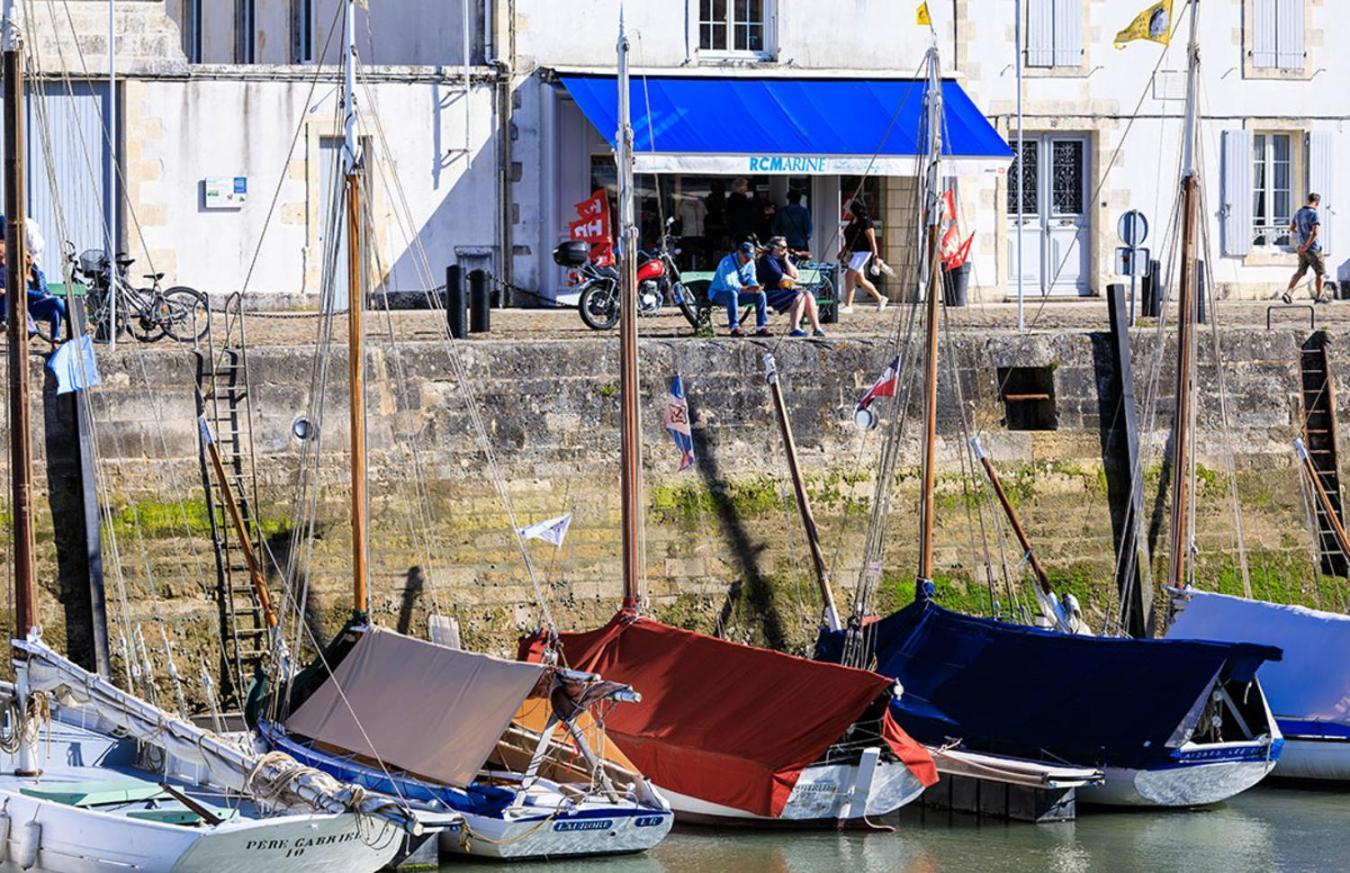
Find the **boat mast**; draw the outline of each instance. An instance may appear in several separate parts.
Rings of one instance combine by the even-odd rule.
[[[936,446],[939,304],[942,278],[939,261],[939,245],[941,225],[940,168],[942,145],[942,96],[938,49],[934,44],[928,51],[928,84],[926,98],[927,112],[928,166],[926,183],[927,233],[927,256],[920,275],[926,276],[926,329],[924,383],[924,420],[925,428],[922,467],[922,488],[920,499],[919,564],[915,598],[926,599],[933,594],[933,533],[935,517]]]
[[[365,300],[362,278],[361,200],[361,180],[363,155],[356,131],[356,91],[355,0],[346,0],[343,92],[344,128],[343,162],[346,190],[348,333],[348,352],[350,399],[351,491],[353,591],[353,614],[359,620],[365,619],[368,609],[368,542],[364,356],[362,318]]]
[[[26,219],[24,97],[21,37],[15,20],[13,0],[5,0],[0,38],[3,45],[3,74],[4,170],[6,230],[5,268],[10,292],[6,294],[8,310],[8,358],[14,582],[14,639],[23,641],[37,626],[32,495],[33,483],[29,382],[28,310],[26,289]],[[18,777],[40,776],[36,735],[26,740],[22,726],[27,710],[27,654],[15,647],[13,653],[16,669],[19,715],[15,730],[20,743],[14,772]]]
[[[22,640],[37,624],[34,574],[33,479],[29,390],[29,352],[27,295],[18,291],[26,287],[26,219],[24,101],[24,82],[21,56],[22,42],[14,16],[13,0],[5,0],[3,21],[4,117],[4,206],[7,219],[5,268],[11,290],[8,295],[8,364],[10,416],[11,472],[15,586],[15,637]]]
[[[829,631],[840,631],[842,627],[833,595],[830,577],[808,495],[798,461],[795,442],[773,354],[765,353],[764,358],[765,374],[783,441],[796,501],[808,544],[818,585],[822,594],[824,623]]]
[[[623,610],[636,611],[640,606],[641,546],[643,539],[643,525],[641,491],[641,453],[638,408],[638,368],[636,289],[637,236],[634,207],[633,154],[633,131],[630,118],[628,56],[629,46],[621,7],[617,48],[618,126],[615,143],[618,188],[620,291],[620,339],[621,469],[623,573]]]
[[[1194,325],[1198,296],[1204,289],[1197,289],[1196,247],[1199,176],[1195,161],[1197,99],[1199,65],[1198,30],[1198,0],[1191,0],[1191,6],[1185,126],[1183,143],[1181,272],[1178,287],[1178,349],[1175,392],[1174,448],[1172,474],[1171,551],[1169,585],[1177,590],[1188,585],[1192,543],[1190,528],[1191,472],[1190,468],[1193,364],[1196,344]]]

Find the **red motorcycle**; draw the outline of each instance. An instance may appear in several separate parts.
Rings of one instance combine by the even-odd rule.
[[[691,325],[697,325],[697,309],[692,294],[683,285],[675,258],[678,253],[674,237],[669,231],[674,219],[668,219],[661,246],[653,252],[639,251],[636,277],[638,313],[643,316],[656,315],[668,301],[678,306]],[[606,330],[616,326],[619,316],[619,279],[617,271],[612,268],[599,268],[588,262],[568,266],[580,266],[579,278],[580,296],[578,305],[581,317],[586,325],[595,330]],[[558,261],[558,249],[554,259]]]

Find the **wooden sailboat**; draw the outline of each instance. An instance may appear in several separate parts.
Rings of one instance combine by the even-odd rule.
[[[1283,743],[1254,674],[1261,663],[1280,657],[1278,649],[1244,644],[1104,638],[1028,627],[954,613],[938,605],[933,583],[940,266],[937,243],[939,178],[935,161],[928,173],[928,271],[923,385],[924,427],[919,534],[919,561],[914,604],[875,622],[865,615],[866,604],[859,599],[848,630],[822,633],[816,656],[845,663],[877,663],[878,670],[901,681],[907,692],[895,705],[901,725],[920,740],[965,751],[1102,768],[1106,780],[1079,788],[1080,801],[1147,806],[1193,806],[1221,801],[1252,786],[1270,771]],[[1197,177],[1189,144],[1182,193],[1185,208],[1178,394],[1178,458],[1185,458],[1195,305],[1195,223],[1198,219]],[[1174,482],[1173,578],[1182,580],[1189,549],[1186,481]],[[1187,138],[1194,139],[1196,55],[1193,28]],[[939,94],[936,47],[930,53],[930,99]],[[929,135],[941,137],[941,124],[933,122]]]
[[[8,358],[16,636],[11,645],[17,684],[0,688],[10,732],[0,744],[0,870],[93,873],[115,869],[168,871],[374,871],[385,866],[400,848],[402,831],[416,832],[420,826],[399,804],[368,802],[359,791],[301,767],[288,757],[250,754],[117,688],[58,655],[42,641],[38,622],[34,564],[33,489],[26,295],[9,293]],[[5,211],[8,216],[6,275],[22,276],[25,259],[24,88],[21,39],[10,2],[5,3],[4,42]]]
[[[591,748],[577,721],[595,705],[638,699],[631,689],[588,673],[494,658],[419,640],[373,625],[368,616],[368,539],[365,440],[365,384],[362,316],[365,245],[361,204],[365,185],[356,109],[355,0],[346,0],[343,157],[348,259],[348,368],[350,404],[353,618],[313,664],[295,676],[279,674],[269,706],[262,686],[254,690],[251,721],[268,744],[321,771],[421,809],[452,813],[457,819],[440,833],[441,850],[510,859],[627,853],[648,849],[666,836],[674,820],[670,809],[640,774],[602,760]],[[530,698],[543,698],[552,706],[542,731],[532,733],[512,720]]]
[[[642,500],[635,264],[637,243],[633,196],[633,134],[629,114],[628,45],[621,18],[618,63],[619,128],[615,148],[619,184],[621,296],[620,329],[621,467],[623,599],[621,609],[606,626],[590,632],[555,634],[550,627],[522,642],[522,657],[538,660],[555,648],[569,664],[632,685],[642,693],[642,703],[613,710],[605,720],[610,740],[655,783],[683,821],[741,824],[839,824],[888,813],[911,801],[937,779],[930,756],[896,725],[888,705],[894,693],[890,680],[871,672],[821,663],[735,643],[665,625],[642,613]]]

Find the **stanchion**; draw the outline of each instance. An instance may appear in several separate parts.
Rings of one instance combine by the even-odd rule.
[[[478,269],[469,272],[469,294],[470,318],[469,331],[473,333],[485,333],[490,331],[491,297],[488,288],[487,275],[484,270]]]
[[[450,335],[455,339],[466,339],[468,330],[467,298],[465,292],[462,268],[458,265],[450,265],[446,272],[446,296],[445,300],[447,324]]]

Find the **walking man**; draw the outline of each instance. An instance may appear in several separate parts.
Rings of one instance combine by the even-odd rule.
[[[1325,260],[1319,240],[1320,222],[1317,209],[1320,204],[1320,194],[1310,192],[1306,205],[1293,216],[1290,229],[1298,242],[1298,268],[1282,297],[1285,303],[1292,303],[1292,292],[1310,268],[1315,273],[1315,303],[1330,303],[1324,292]]]

